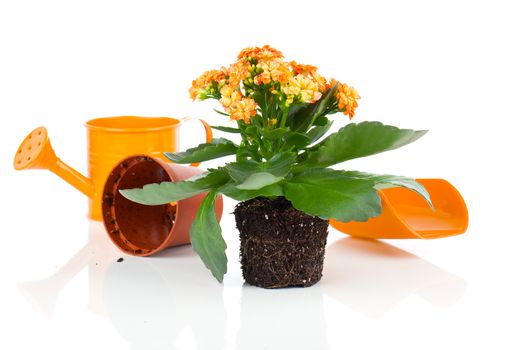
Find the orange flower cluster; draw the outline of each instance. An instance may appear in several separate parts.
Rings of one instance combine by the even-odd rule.
[[[191,98],[203,100],[209,98],[214,98],[220,101],[225,111],[230,114],[231,119],[249,122],[249,118],[257,114],[257,104],[251,96],[255,91],[269,91],[278,96],[286,109],[293,104],[313,103],[319,100],[327,89],[335,84],[335,79],[328,83],[326,79],[317,72],[317,66],[299,64],[294,61],[288,62],[284,60],[281,52],[269,46],[260,47],[252,47],[244,49],[238,54],[238,60],[227,68],[223,67],[221,69],[208,71],[192,82],[192,86],[189,90]],[[352,118],[359,98],[357,91],[345,84],[339,84],[338,90],[336,94],[338,110]]]
[[[282,59],[283,57],[281,52],[273,48],[268,45],[264,45],[263,47],[254,47],[256,48],[251,47],[243,49],[238,55],[238,59],[242,61],[250,60],[250,59],[258,61],[259,60],[263,60],[263,61],[267,60]]]
[[[215,83],[223,82],[226,76],[227,72],[224,67],[219,70],[210,70],[205,72],[198,78],[192,82],[192,85],[189,90],[190,96],[194,101],[198,97],[201,99],[205,99],[199,97],[203,94],[206,94],[206,87],[209,87],[210,84]]]
[[[358,106],[357,101],[360,97],[357,91],[352,87],[342,83],[339,83],[338,89],[336,95],[338,102],[338,109],[346,115],[348,115],[351,120],[354,115],[355,110]]]
[[[248,123],[250,118],[256,114],[256,108],[257,106],[254,100],[250,98],[242,98],[241,100],[232,105],[231,109],[230,118],[233,120],[243,120]]]

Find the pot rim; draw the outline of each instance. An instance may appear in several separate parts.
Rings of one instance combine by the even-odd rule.
[[[182,122],[176,118],[166,117],[152,117],[130,116],[114,116],[112,117],[104,117],[92,119],[86,122],[84,125],[88,130],[98,131],[112,133],[141,133],[159,131],[175,128]]]
[[[170,181],[176,182],[180,181],[180,179],[173,170],[166,164],[160,160],[144,154],[138,154],[122,159],[112,170],[108,176],[105,184],[102,196],[102,202],[103,222],[109,237],[114,244],[124,253],[135,256],[150,256],[169,247],[176,230],[177,222],[180,216],[176,214],[170,230],[162,243],[155,248],[149,249],[148,250],[141,248],[142,253],[136,253],[135,250],[124,248],[126,247],[131,248],[122,240],[117,240],[111,232],[116,228],[107,221],[113,221],[117,224],[117,220],[114,206],[108,207],[104,199],[106,194],[111,193],[114,199],[116,195],[114,189],[118,190],[120,179],[118,179],[116,184],[114,183],[117,176],[121,175],[121,172],[116,172],[124,162],[134,162],[126,171],[126,172],[134,166],[142,161],[153,161],[163,169],[168,175]],[[111,219],[106,220],[106,215],[103,214],[107,211],[111,212]],[[170,203],[164,205],[174,205]],[[108,186],[110,186],[111,190],[110,192]]]

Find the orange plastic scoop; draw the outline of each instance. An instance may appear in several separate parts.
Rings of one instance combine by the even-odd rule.
[[[402,239],[415,238],[424,239],[441,238],[461,234],[465,232],[468,226],[468,211],[464,200],[458,190],[445,180],[441,179],[416,179],[428,190],[435,209],[430,208],[423,198],[411,191],[403,188],[394,188],[384,189],[379,191],[382,202],[383,210],[381,215],[366,222],[351,222],[345,223],[331,219],[330,224],[338,230],[354,237],[392,239]]]

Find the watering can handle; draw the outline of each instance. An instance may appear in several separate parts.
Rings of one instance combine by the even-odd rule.
[[[206,143],[210,143],[213,138],[213,135],[212,130],[208,123],[202,119],[198,118],[190,117],[184,117],[181,121],[186,122],[192,120],[197,120],[201,122],[205,130],[206,136]],[[189,164],[194,167],[198,167],[200,164],[200,162],[197,162]]]

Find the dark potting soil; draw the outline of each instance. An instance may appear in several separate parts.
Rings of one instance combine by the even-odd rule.
[[[236,207],[234,213],[241,240],[240,257],[244,279],[250,284],[266,288],[279,288],[293,286],[300,286],[305,287],[313,285],[321,279],[329,222],[323,219],[306,214],[294,208],[289,201],[282,197],[271,199],[260,197],[240,203]]]

